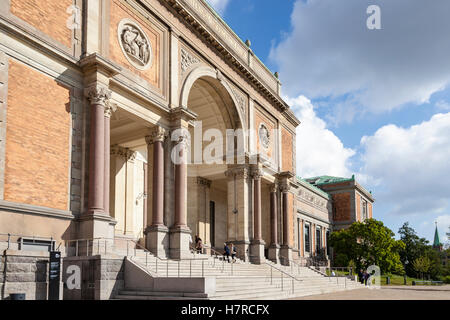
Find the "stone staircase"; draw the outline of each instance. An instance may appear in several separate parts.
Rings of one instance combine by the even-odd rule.
[[[319,272],[308,267],[288,266],[283,266],[270,262],[259,265],[251,264],[237,259],[235,263],[229,263],[213,256],[198,254],[193,254],[191,260],[162,260],[142,250],[136,249],[128,259],[143,269],[155,278],[193,278],[214,277],[216,281],[216,289],[213,295],[202,293],[171,292],[167,291],[159,292],[128,287],[120,291],[115,299],[130,300],[193,300],[202,299],[225,300],[269,300],[284,299],[361,288],[361,284],[345,277],[327,277]],[[126,252],[116,251],[117,255],[126,255]]]

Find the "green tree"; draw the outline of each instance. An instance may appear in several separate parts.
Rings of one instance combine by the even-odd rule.
[[[363,222],[355,222],[347,229],[334,232],[330,235],[330,245],[340,260],[342,266],[348,265],[349,261],[353,260],[358,269],[362,268],[364,269],[374,264],[380,267],[381,271],[384,273],[390,272],[400,274],[404,271],[400,258],[399,251],[405,248],[404,243],[400,240],[394,240],[394,233],[381,222],[374,219],[367,219]]]
[[[416,233],[416,232],[413,228],[409,226],[409,222],[405,222],[401,228],[397,231],[400,235],[400,239],[405,245],[404,249],[400,250],[400,256],[402,264],[405,266],[405,271],[407,275],[411,277],[415,275],[415,271],[413,266],[413,262],[420,257],[424,256],[429,246],[429,241],[424,238],[420,238]]]
[[[422,280],[425,273],[426,275],[430,270],[432,266],[432,264],[431,260],[427,257],[425,255],[414,260],[412,264],[414,269],[420,277]]]

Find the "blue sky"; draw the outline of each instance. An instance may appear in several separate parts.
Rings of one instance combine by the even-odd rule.
[[[407,220],[420,235],[432,241],[434,233],[434,222],[438,220],[438,226],[443,240],[450,224],[450,58],[450,20],[447,16],[450,11],[450,1],[444,0],[427,1],[423,0],[348,0],[344,2],[332,0],[209,0],[211,4],[242,40],[250,39],[254,53],[274,72],[278,71],[283,84],[282,95],[302,122],[297,131],[297,174],[303,177],[325,174],[350,177],[354,172],[358,180],[375,195],[374,217],[382,221],[395,232]],[[369,5],[378,5],[381,13],[381,30],[369,30],[365,24],[369,16],[366,11]]]

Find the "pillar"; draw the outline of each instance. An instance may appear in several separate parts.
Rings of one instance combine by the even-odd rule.
[[[152,183],[152,193],[151,197],[147,197],[147,209],[146,244],[148,249],[155,255],[159,257],[167,257],[167,253],[169,242],[168,231],[169,231],[166,225],[164,225],[164,142],[166,135],[166,131],[157,125],[152,131],[150,135],[146,137],[148,152],[148,162],[150,165],[150,156],[152,156],[151,170],[147,170],[148,175],[147,180]]]
[[[229,169],[225,172],[225,176],[228,178],[227,185],[227,243],[231,242],[236,246],[238,258],[246,262],[250,260],[250,222],[249,213],[252,206],[250,202],[252,189],[252,184],[249,169],[247,165],[229,165]],[[222,244],[217,244],[215,245],[219,246]]]
[[[261,180],[262,174],[261,169],[257,168],[252,170],[253,186],[253,220],[254,224],[253,233],[253,238],[251,242],[250,253],[250,259],[252,263],[261,264],[265,260],[264,255],[264,247],[265,243],[262,239],[261,232]]]
[[[110,170],[106,163],[109,154],[106,150],[105,143],[109,143],[109,139],[104,135],[109,134],[109,121],[105,119],[109,114],[108,106],[111,92],[104,84],[96,83],[85,89],[84,93],[90,104],[91,112],[90,143],[89,166],[89,186],[88,205],[86,213],[80,219],[80,237],[89,238],[112,238],[114,235],[114,227],[115,221],[109,216],[109,206],[106,202],[110,198],[105,196],[109,191],[109,186],[105,186],[106,177],[110,175],[105,172]],[[108,127],[105,131],[105,124]]]
[[[189,238],[191,235],[191,231],[187,225],[187,162],[188,150],[187,150],[190,137],[188,131],[181,129],[174,147],[174,156],[172,160],[175,162],[175,211],[174,224],[170,229],[170,256],[174,259],[190,258],[189,242]]]
[[[282,201],[283,219],[283,230],[282,245],[280,251],[280,259],[283,265],[290,265],[290,261],[294,260],[293,259],[292,254],[292,249],[289,243],[289,215],[293,213],[288,211],[289,207],[288,203],[289,199],[289,187],[288,182],[284,182],[281,186]]]
[[[104,164],[105,162],[104,171],[104,210],[105,214],[110,216],[110,160],[110,155],[111,151],[110,142],[110,120],[112,113],[117,109],[112,104],[108,103],[105,107],[104,118],[104,157],[105,155]]]
[[[278,243],[278,209],[277,211],[278,205],[278,189],[277,184],[272,184],[270,191],[270,220],[271,226],[270,224],[271,234],[271,243],[268,250],[268,259],[278,264],[279,262],[279,251],[280,247]]]

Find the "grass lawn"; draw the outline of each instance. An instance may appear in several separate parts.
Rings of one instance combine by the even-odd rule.
[[[404,280],[403,276],[399,275],[396,275],[390,274],[388,275],[382,275],[381,278],[381,284],[382,286],[386,286],[386,279],[389,275],[390,279],[390,285],[404,285]],[[420,281],[420,279],[407,277],[407,285],[412,285],[412,281]]]

